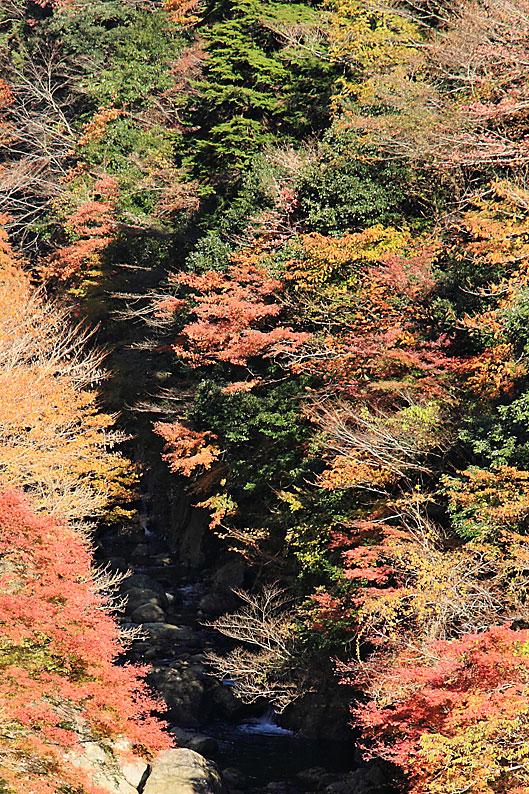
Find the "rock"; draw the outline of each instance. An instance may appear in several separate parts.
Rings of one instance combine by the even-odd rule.
[[[147,603],[135,609],[131,616],[134,623],[146,623],[163,622],[165,619],[165,615],[161,607],[154,603]]]
[[[218,741],[213,737],[201,735],[194,735],[189,741],[187,745],[188,748],[208,758],[217,754],[219,749]]]
[[[324,767],[313,767],[308,769],[303,770],[296,774],[296,779],[300,781],[305,786],[311,789],[316,790],[321,789],[340,779],[342,776],[330,773]]]
[[[126,598],[125,611],[127,614],[131,614],[138,608],[147,604],[154,604],[161,608],[162,606],[162,596],[154,591],[136,587],[129,590],[124,593],[124,598]]]
[[[340,777],[340,779],[329,784],[324,790],[326,794],[378,794],[383,791],[387,791],[395,785],[395,771],[387,764],[375,760],[346,775]]]
[[[213,689],[212,698],[215,710],[221,718],[233,721],[237,721],[242,717],[248,715],[248,707],[234,692],[231,686],[221,684]]]
[[[220,615],[225,612],[235,610],[240,604],[240,600],[231,592],[220,592],[216,592],[208,593],[201,598],[198,605],[199,612],[208,617],[215,617]]]
[[[151,550],[149,544],[145,543],[139,543],[131,550],[131,557],[137,559],[147,558],[151,555]]]
[[[211,711],[211,699],[207,693],[203,678],[203,668],[199,665],[188,665],[184,662],[173,665],[169,667],[155,668],[149,675],[149,681],[162,695],[171,713],[172,720],[178,725],[184,727],[201,727],[207,720]]]
[[[124,573],[128,571],[129,567],[127,562],[124,558],[120,557],[112,557],[108,559],[107,564],[111,571],[114,572]]]
[[[322,681],[319,691],[310,692],[303,696],[287,707],[281,716],[280,725],[311,739],[344,743],[344,749],[351,743],[351,753],[355,752],[352,743],[352,732],[350,726],[350,716],[348,694],[347,687],[336,688],[334,684]]]
[[[136,573],[129,576],[122,581],[120,589],[123,591],[129,591],[136,588],[143,590],[152,591],[163,597],[165,593],[165,588],[155,579],[145,574],[140,574]]]
[[[142,630],[147,631],[152,642],[169,642],[178,645],[198,645],[200,642],[193,630],[187,627],[183,627],[163,622],[156,622],[150,623],[143,623]]]
[[[204,550],[203,546],[205,537],[209,536],[208,528],[209,528],[210,516],[209,511],[202,508],[190,508],[184,524],[182,528],[177,534],[179,542],[179,560],[182,564],[192,568],[200,567],[203,563],[205,558]]]
[[[142,759],[132,754],[131,744],[129,740],[122,739],[116,742],[116,749],[122,759],[120,762],[120,768],[124,778],[129,783],[136,789],[141,785],[149,770],[148,764]]]
[[[219,750],[219,745],[216,739],[210,736],[200,734],[180,728],[173,728],[171,732],[175,736],[178,746],[191,749],[206,757],[210,757],[216,755]]]
[[[127,761],[121,764],[121,770],[126,781],[136,789],[139,788],[148,771],[148,765],[141,759]]]
[[[174,564],[174,558],[169,554],[165,553],[163,554],[158,554],[151,558],[153,564],[160,567],[169,566]]]
[[[239,788],[245,788],[249,785],[249,781],[247,777],[239,770],[235,768],[230,768],[223,769],[221,773],[223,781],[229,786]]]
[[[239,555],[231,559],[219,568],[216,572],[213,578],[213,589],[217,591],[230,591],[234,588],[242,588],[244,581],[246,567],[242,557]]]
[[[179,748],[165,751],[153,764],[151,773],[147,780],[142,794],[225,794],[225,789],[216,765],[208,761],[193,750]]]
[[[111,755],[95,742],[85,742],[83,746],[83,755],[72,757],[72,764],[87,772],[93,783],[105,789],[112,794],[138,794],[136,787],[124,775],[117,761],[113,761]]]

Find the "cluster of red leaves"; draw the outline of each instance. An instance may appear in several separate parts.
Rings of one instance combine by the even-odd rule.
[[[310,338],[309,334],[294,331],[276,323],[283,308],[276,298],[283,285],[280,280],[272,277],[264,268],[253,262],[244,260],[232,264],[226,272],[210,271],[203,274],[183,273],[173,276],[173,284],[178,287],[188,287],[188,292],[185,304],[194,321],[185,323],[172,346],[174,352],[193,367],[207,366],[216,363],[229,363],[234,365],[245,366],[250,358],[257,356],[273,358],[294,350]],[[184,305],[181,299],[168,298],[158,305],[158,313],[167,313],[181,311]]]
[[[198,468],[209,469],[214,461],[218,458],[219,450],[214,444],[216,436],[209,432],[200,432],[194,431],[179,422],[167,423],[159,422],[154,424],[154,431],[166,441],[165,453],[162,458],[167,461],[173,472],[189,476]]]
[[[88,270],[99,270],[102,253],[112,241],[115,233],[115,204],[118,187],[115,178],[105,175],[94,184],[94,193],[101,197],[83,202],[73,213],[66,218],[65,227],[73,238],[72,242],[56,250],[43,264],[39,269],[45,279],[53,278],[66,283],[74,276],[79,277]]]
[[[377,672],[372,667],[363,671],[369,678],[369,688],[376,693],[370,703],[356,707],[354,713],[372,753],[403,766],[411,782],[410,794],[453,794],[464,791],[477,793],[512,792],[527,794],[529,788],[529,630],[514,630],[506,625],[491,628],[484,632],[464,635],[455,640],[432,642],[422,654],[409,649],[396,658],[391,669]],[[358,684],[359,672],[356,664],[354,679]]]
[[[170,744],[159,722],[150,716],[152,710],[161,706],[151,700],[141,679],[142,669],[114,664],[123,649],[115,622],[107,612],[108,598],[100,594],[91,567],[91,556],[89,546],[75,531],[48,518],[35,515],[24,500],[16,493],[3,493],[0,498],[0,686],[2,706],[0,718],[0,754],[3,778],[9,789],[30,794],[52,794],[61,786],[94,790],[89,781],[67,759],[67,752],[82,751],[81,740],[93,740],[110,748],[113,740],[124,737],[148,754]]]

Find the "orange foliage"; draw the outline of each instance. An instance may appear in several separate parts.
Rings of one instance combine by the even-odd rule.
[[[99,412],[96,393],[92,388],[101,376],[101,355],[85,353],[84,347],[87,336],[84,331],[71,325],[68,313],[32,291],[28,280],[10,251],[6,235],[2,230],[0,238],[0,387],[2,394],[0,410],[0,486],[27,490],[37,508],[60,515],[64,520],[99,514],[108,506],[129,500],[131,495],[126,483],[133,484],[135,479],[134,468],[119,454],[108,449],[122,437],[112,430],[113,417]]]
[[[165,10],[169,12],[170,17],[175,24],[183,28],[192,26],[196,24],[200,21],[200,17],[195,12],[199,11],[202,4],[202,0],[164,0],[163,6]]]
[[[172,282],[177,288],[188,287],[186,301],[189,313],[197,319],[193,322],[185,323],[172,347],[177,355],[194,367],[204,366],[218,362],[244,366],[250,357],[259,356],[274,358],[294,350],[310,338],[310,334],[295,332],[290,328],[279,325],[276,320],[283,308],[276,298],[283,286],[281,281],[273,277],[251,258],[241,257],[240,261],[233,262],[226,273],[211,270],[203,274],[180,273],[172,277]],[[181,312],[183,308],[182,300],[166,298],[155,307],[159,315],[171,316],[171,311]]]
[[[82,742],[95,741],[108,752],[108,768],[113,771],[113,742],[124,737],[146,754],[170,745],[159,723],[149,715],[152,709],[162,707],[150,700],[141,677],[143,670],[115,664],[116,657],[123,651],[116,623],[105,610],[109,607],[108,598],[100,593],[97,580],[90,567],[91,557],[87,543],[70,528],[34,514],[19,495],[9,492],[0,495],[0,694],[2,702],[0,717],[0,755],[3,783],[7,790],[23,794],[51,794],[64,788],[89,792],[102,792],[92,782],[89,775],[70,762],[71,754],[83,754]]]
[[[77,145],[81,147],[85,146],[89,143],[98,141],[105,136],[107,126],[110,122],[121,116],[122,112],[116,108],[103,108],[95,113],[91,119],[83,126],[82,133],[77,141]]]
[[[457,477],[443,477],[444,481],[453,523],[458,533],[464,537],[488,537],[493,538],[498,531],[519,529],[529,514],[529,472],[504,465],[489,470],[471,466],[457,473]]]
[[[101,199],[91,199],[82,203],[75,211],[66,218],[65,227],[75,241],[58,249],[39,268],[43,278],[69,282],[74,276],[79,280],[93,271],[98,272],[101,267],[101,255],[114,238],[115,230],[115,203],[118,186],[115,178],[105,175],[94,184],[94,193],[100,195]]]
[[[215,446],[216,436],[209,432],[200,432],[194,431],[179,422],[167,423],[158,422],[154,426],[155,432],[164,438],[167,443],[163,457],[169,464],[173,472],[189,476],[198,468],[208,470],[217,459],[221,451]]]

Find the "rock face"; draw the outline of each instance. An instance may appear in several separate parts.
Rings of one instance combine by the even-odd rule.
[[[155,668],[149,676],[149,681],[162,695],[169,709],[172,720],[179,726],[196,728],[204,725],[211,713],[211,700],[208,696],[204,682],[204,673],[203,666],[199,664],[188,664],[184,661],[167,667]]]
[[[225,790],[219,773],[216,766],[192,750],[186,749],[171,749],[161,754],[159,758],[154,762],[151,773],[146,782],[143,794],[225,794]]]
[[[139,758],[126,760],[123,764],[113,763],[111,758],[100,745],[94,742],[86,742],[83,747],[83,754],[72,759],[72,764],[87,772],[89,776],[95,784],[106,790],[111,794],[138,794],[137,790],[148,768],[146,763]]]

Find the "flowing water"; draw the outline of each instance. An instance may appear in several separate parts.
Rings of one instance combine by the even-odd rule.
[[[209,754],[222,770],[229,769],[233,780],[227,776],[228,790],[231,794],[261,792],[276,792],[280,794],[301,794],[314,788],[303,783],[303,771],[319,766],[330,773],[345,773],[353,768],[354,748],[336,743],[310,741],[278,725],[273,711],[269,708],[259,716],[246,717],[237,723],[214,717],[195,731],[215,740],[215,750]],[[162,650],[145,640],[134,643],[132,657],[136,661],[145,661],[159,669],[189,657],[200,662],[200,654],[209,648],[223,648],[223,638],[216,632],[202,625],[197,616],[198,604],[205,590],[196,572],[187,569],[173,560],[166,544],[148,529],[144,520],[144,538],[130,538],[109,532],[100,537],[99,560],[121,568],[125,560],[132,572],[147,575],[163,586],[168,599],[168,621],[172,624],[193,630],[193,641],[190,648],[180,644]],[[182,735],[181,726],[174,725],[178,742]],[[228,687],[232,682],[224,681]]]

